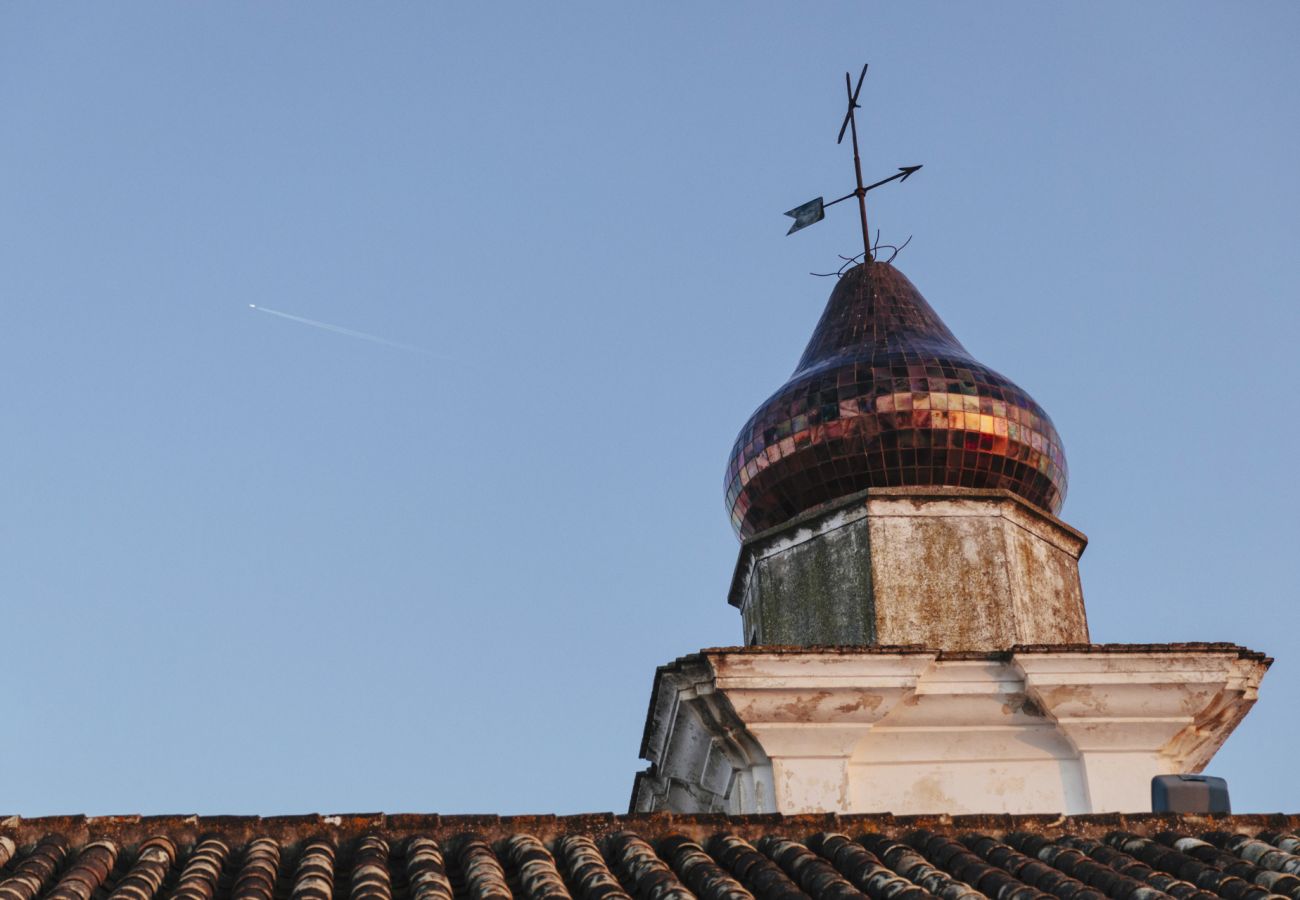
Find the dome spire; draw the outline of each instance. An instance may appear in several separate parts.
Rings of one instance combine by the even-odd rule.
[[[866,212],[866,193],[889,182],[905,180],[921,166],[902,167],[897,174],[864,186],[855,112],[866,73],[865,65],[855,87],[846,72],[847,111],[837,140],[852,136],[856,189],[826,204],[821,196],[785,213],[795,219],[789,234],[822,220],[826,207],[857,197],[865,251],[847,260],[821,318],[791,378],[759,408],[741,430],[732,451],[725,480],[727,508],[742,540],[780,525],[812,509],[869,488],[912,486],[1006,490],[1055,515],[1066,496],[1067,470],[1060,439],[1047,413],[1019,386],[973,358],[911,282],[889,262],[874,260]]]
[[[727,508],[742,540],[815,508],[870,487],[931,486],[1004,489],[1055,515],[1066,493],[1068,475],[1062,443],[1049,416],[1021,387],[973,358],[912,283],[890,263],[869,261],[851,268],[838,282],[793,374],[744,424],[732,450],[725,480]]]

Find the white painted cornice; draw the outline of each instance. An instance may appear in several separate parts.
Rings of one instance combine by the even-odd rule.
[[[1269,660],[1227,645],[1022,647],[1002,653],[949,655],[915,648],[739,648],[706,650],[659,670],[643,753],[654,765],[640,780],[634,810],[758,812],[1028,813],[1140,812],[1148,809],[1151,776],[1200,770],[1252,705]]]

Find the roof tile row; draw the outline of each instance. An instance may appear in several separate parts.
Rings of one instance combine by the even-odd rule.
[[[1063,831],[1027,817],[1018,831],[966,830],[932,823],[926,827],[800,831],[778,817],[714,818],[711,830],[695,819],[692,829],[663,828],[667,817],[642,822],[651,828],[588,831],[522,830],[493,835],[442,830],[234,836],[244,830],[218,819],[206,834],[190,839],[164,831],[133,842],[114,834],[76,838],[63,832],[0,834],[0,900],[698,900],[1116,900],[1300,900],[1300,837],[1293,830],[1233,828],[1234,820],[1164,818],[1143,834],[1126,829]]]

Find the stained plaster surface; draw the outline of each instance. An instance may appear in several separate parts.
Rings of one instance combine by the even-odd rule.
[[[949,650],[984,650],[1028,643],[1088,643],[1089,637],[1078,564],[1087,537],[1009,491],[956,488],[873,488],[832,503],[744,542],[728,600],[741,609],[745,643],[760,645],[830,645],[919,644]]]
[[[824,811],[922,813],[939,812],[1082,813],[1149,809],[1152,776],[1200,771],[1257,700],[1257,688],[1272,659],[1233,644],[1183,643],[1163,645],[1024,645],[997,652],[942,651],[920,647],[752,647],[705,650],[658,669],[640,754],[653,765],[637,777],[631,809],[743,813]]]

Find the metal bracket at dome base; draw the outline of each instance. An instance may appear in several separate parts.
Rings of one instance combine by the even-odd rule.
[[[872,261],[888,265],[892,263],[903,249],[910,243],[913,236],[909,236],[901,245],[883,244],[879,242],[879,231],[877,231],[876,241],[872,249]],[[843,277],[847,271],[865,260],[866,254],[858,254],[851,257],[838,255],[840,259],[844,261],[836,272],[820,273],[812,272],[808,274],[818,277]],[[887,248],[892,251],[888,259],[879,260],[879,252],[881,248]]]

